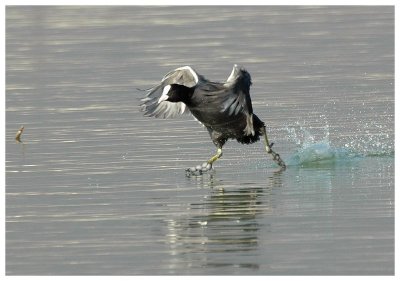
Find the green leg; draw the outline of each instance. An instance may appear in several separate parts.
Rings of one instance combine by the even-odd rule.
[[[212,164],[223,155],[222,150],[222,148],[218,148],[217,151],[218,152],[207,161],[208,164]]]
[[[265,146],[267,153],[271,153],[272,150],[267,136],[265,126],[262,131],[263,137],[264,135]]]
[[[266,129],[264,126],[261,130],[261,132],[264,137],[265,142],[265,146],[267,153],[272,155],[273,160],[281,167],[284,169],[286,168],[286,166],[283,160],[281,159],[279,154],[275,153],[272,149],[272,145],[270,145],[269,141],[267,136]]]
[[[213,156],[206,162],[205,162],[201,165],[195,166],[197,167],[193,167],[186,169],[187,176],[188,175],[200,175],[211,170],[212,168],[212,164],[218,159],[222,156],[222,148],[218,148],[217,151],[217,153]]]

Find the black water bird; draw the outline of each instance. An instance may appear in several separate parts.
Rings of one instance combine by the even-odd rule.
[[[280,167],[285,168],[285,164],[278,154],[271,149],[273,143],[269,143],[266,132],[265,124],[253,112],[252,104],[250,96],[251,76],[245,69],[234,65],[233,69],[226,82],[211,82],[197,72],[189,66],[180,67],[167,73],[158,85],[148,90],[148,94],[142,100],[141,106],[146,116],[153,116],[159,118],[168,118],[189,112],[206,127],[214,144],[217,148],[217,153],[202,165],[185,170],[191,174],[200,174],[211,169],[214,162],[222,156],[222,148],[228,139],[235,139],[242,144],[250,144],[258,141],[260,136],[264,136],[266,151],[272,155],[273,159]]]

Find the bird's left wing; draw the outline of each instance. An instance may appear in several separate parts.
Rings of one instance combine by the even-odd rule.
[[[141,105],[142,109],[145,113],[145,116],[153,116],[157,118],[171,118],[175,117],[180,114],[186,113],[190,112],[189,111],[186,106],[183,102],[179,102],[175,103],[167,101],[162,98],[167,94],[172,84],[177,84],[185,86],[190,88],[195,86],[198,84],[200,76],[189,66],[184,66],[171,71],[166,74],[158,85],[148,90],[148,93],[145,98],[141,99],[142,103]]]
[[[224,112],[230,115],[236,115],[240,113],[245,113],[246,117],[247,124],[243,132],[247,135],[255,135],[253,124],[253,110],[250,95],[251,76],[244,68],[240,68],[235,64],[231,74],[224,85],[229,89],[230,93],[226,97],[222,104],[221,112]]]

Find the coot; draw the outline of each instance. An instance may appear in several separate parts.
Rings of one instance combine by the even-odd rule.
[[[146,116],[153,116],[159,118],[170,118],[185,113],[190,113],[207,128],[211,138],[217,149],[217,153],[206,162],[201,165],[185,170],[190,174],[201,174],[212,169],[212,164],[222,156],[222,148],[228,139],[235,139],[242,144],[249,144],[259,141],[261,134],[264,138],[266,151],[271,154],[273,159],[283,170],[286,166],[284,162],[279,155],[272,150],[273,143],[269,143],[266,132],[265,124],[253,112],[252,104],[250,96],[251,76],[245,69],[235,64],[231,73],[226,82],[211,82],[197,72],[189,66],[180,67],[167,73],[158,85],[148,90],[148,94],[142,100],[141,106]]]

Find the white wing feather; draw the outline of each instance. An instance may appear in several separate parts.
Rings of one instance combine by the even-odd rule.
[[[185,66],[176,69],[167,73],[163,78],[160,83],[160,84],[148,90],[148,93],[145,98],[142,99],[142,111],[144,111],[146,116],[153,116],[157,118],[172,118],[184,113],[188,113],[189,111],[184,103],[180,102],[176,103],[166,101],[168,92],[171,84],[177,84],[182,85],[188,87],[193,87],[197,85],[199,81],[199,75],[189,66]]]

